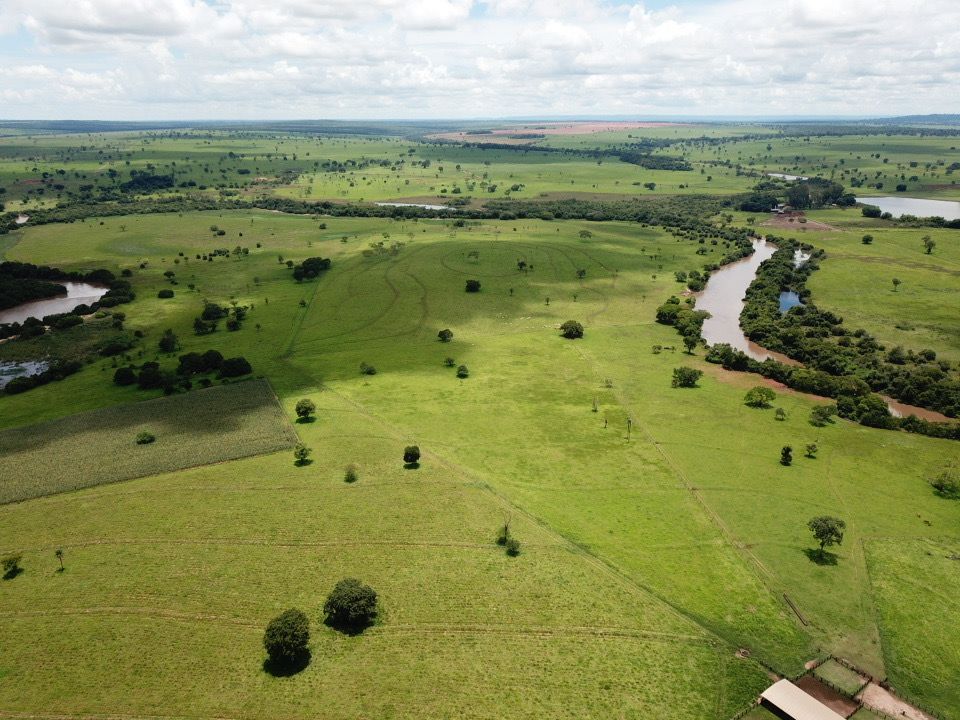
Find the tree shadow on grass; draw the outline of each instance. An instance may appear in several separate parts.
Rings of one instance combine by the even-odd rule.
[[[324,625],[341,633],[352,637],[360,635],[369,627],[377,623],[375,618],[369,620],[352,623],[334,621],[332,618],[328,617],[324,621]]]
[[[410,463],[405,463],[403,467],[407,470],[415,470],[419,468],[421,463],[417,462],[412,462]]]
[[[297,460],[294,461],[294,465],[297,467],[302,467],[307,466],[313,463],[313,460],[308,458],[309,459]]]
[[[268,657],[263,663],[263,670],[268,674],[274,677],[290,677],[302,671],[309,665],[311,658],[311,654],[309,650],[294,658],[286,660],[279,660]]]
[[[838,556],[831,552],[817,548],[805,548],[803,551],[810,561],[822,566],[836,566],[838,563]]]
[[[294,421],[298,424],[308,424],[313,423],[317,420],[315,416],[310,416],[306,417],[299,417]]]
[[[9,570],[3,574],[2,579],[5,580],[11,580],[15,578],[24,572],[23,568],[19,567],[14,567]]]

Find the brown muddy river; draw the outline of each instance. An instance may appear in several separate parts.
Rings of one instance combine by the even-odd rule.
[[[109,288],[82,282],[58,282],[67,288],[67,294],[26,303],[4,310],[0,310],[0,324],[17,322],[21,323],[29,317],[42,318],[46,315],[69,312],[81,304],[91,304],[99,299],[107,292]]]

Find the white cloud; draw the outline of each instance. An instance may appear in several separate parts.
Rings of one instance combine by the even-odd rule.
[[[960,83],[960,8],[954,0],[721,0],[651,10],[640,1],[631,6],[602,0],[261,0],[0,0],[0,60],[6,68],[0,76],[1,115],[9,117],[374,117],[388,110],[395,117],[533,114],[540,112],[575,114],[890,114],[920,111],[956,111],[955,89]]]

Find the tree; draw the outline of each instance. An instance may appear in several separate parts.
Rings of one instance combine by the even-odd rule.
[[[892,278],[892,283],[894,287],[894,291],[896,292],[898,288],[902,283],[901,279],[896,278]]]
[[[926,254],[930,255],[936,246],[936,242],[932,239],[930,235],[923,235],[922,240]]]
[[[822,427],[826,425],[830,422],[832,417],[837,411],[836,405],[831,404],[829,405],[820,405],[813,408],[810,415],[810,423],[817,427]]]
[[[805,448],[805,455],[807,458],[814,459],[819,449],[817,443],[808,443]]]
[[[309,463],[309,455],[313,451],[302,443],[298,443],[294,449],[294,456],[295,460],[294,464],[297,466],[302,466]]]
[[[785,421],[787,417],[786,411],[782,407],[778,407],[775,411],[775,419],[778,421]]]
[[[699,338],[692,334],[683,334],[682,341],[686,349],[687,353],[692,355],[694,350],[697,346],[699,342]]]
[[[450,341],[453,337],[453,332],[449,329],[443,329],[438,332],[438,338],[440,341],[445,343]]]
[[[406,465],[414,467],[418,466],[421,455],[419,447],[415,445],[405,447],[403,456],[403,460]]]
[[[874,239],[874,238],[871,234],[867,234],[862,236],[862,244],[867,245],[873,244],[872,243]]]
[[[843,520],[829,516],[818,516],[813,518],[808,522],[808,526],[820,546],[820,554],[823,555],[825,547],[835,545],[841,545],[846,525]]]
[[[566,321],[560,326],[561,334],[564,338],[573,339],[582,338],[584,334],[584,329],[581,323],[573,320]]]
[[[22,554],[16,553],[5,555],[0,561],[0,567],[3,571],[3,579],[6,580],[12,579],[24,571],[20,564],[22,560]]]
[[[309,652],[308,647],[310,635],[309,628],[309,620],[303,612],[294,608],[285,611],[270,621],[265,631],[263,643],[268,655],[270,663],[278,668],[284,668],[296,666],[309,658]]]
[[[359,469],[357,465],[350,463],[352,464],[347,465],[344,472],[344,481],[348,483],[352,483],[356,482],[359,478]]]
[[[137,376],[132,367],[120,367],[114,372],[113,382],[118,385],[122,386],[126,386],[134,384],[137,382]]]
[[[960,499],[960,479],[955,468],[948,468],[931,481],[931,485],[937,494],[944,498],[951,499]]]
[[[460,365],[457,369],[456,374],[457,378],[461,379],[465,379],[469,377],[469,371],[466,365]]]
[[[345,578],[338,582],[328,596],[324,605],[324,610],[327,624],[338,629],[350,631],[359,631],[373,622],[378,612],[378,598],[376,592],[370,587],[353,578]]]
[[[166,289],[161,289],[158,293],[157,297],[160,299],[168,299],[174,297],[174,291],[168,288]]]
[[[466,292],[470,293],[474,293],[479,292],[481,288],[481,284],[479,280],[467,280],[465,286]]]
[[[316,411],[316,405],[309,399],[304,398],[297,402],[295,408],[295,412],[300,421],[305,422],[309,422]]]
[[[750,389],[745,396],[744,401],[747,406],[758,408],[768,408],[776,397],[775,391],[769,388],[761,386],[757,386]]]
[[[160,351],[166,353],[174,352],[178,346],[178,339],[171,329],[165,330],[158,343]]]
[[[154,434],[148,431],[142,431],[137,434],[135,440],[137,445],[144,445],[151,444],[155,442],[156,438]]]
[[[587,271],[584,269],[578,269],[576,272],[577,278],[581,280],[585,278]]]
[[[684,366],[673,369],[672,387],[677,388],[689,388],[696,387],[698,381],[702,375],[702,371]]]
[[[520,554],[520,550],[521,546],[519,541],[513,537],[509,537],[506,541],[505,545],[505,549],[507,556],[514,557]]]
[[[784,446],[781,450],[780,464],[786,466],[790,466],[792,463],[792,446]]]
[[[252,372],[252,368],[248,361],[242,357],[237,357],[233,358],[225,358],[222,362],[219,371],[220,377],[224,377],[228,378],[241,376]]]
[[[444,363],[446,367],[453,367],[457,364],[454,358],[449,356],[445,359]]]
[[[58,560],[60,565],[60,572],[63,572],[65,570],[63,561],[64,551],[60,548],[55,549],[55,556]]]

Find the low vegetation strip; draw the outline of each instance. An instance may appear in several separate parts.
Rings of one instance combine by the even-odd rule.
[[[297,440],[267,381],[251,381],[208,388],[184,394],[87,412],[36,425],[14,428],[0,432],[0,505],[71,490],[290,448]],[[155,440],[143,442],[148,435]]]

